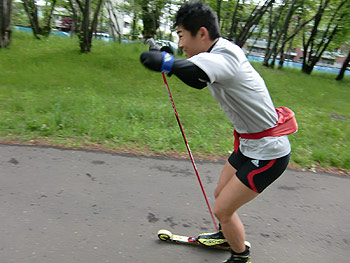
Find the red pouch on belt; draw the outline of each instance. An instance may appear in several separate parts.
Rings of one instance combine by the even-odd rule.
[[[239,148],[240,142],[239,137],[246,139],[260,139],[266,137],[277,137],[291,134],[297,132],[298,128],[294,112],[286,107],[279,107],[275,109],[278,116],[278,120],[276,126],[260,132],[254,133],[243,133],[239,134],[235,129],[234,132],[234,138],[235,136],[234,145],[234,150],[236,154]]]

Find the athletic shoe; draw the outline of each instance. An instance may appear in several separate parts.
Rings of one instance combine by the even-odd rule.
[[[226,240],[222,232],[222,230],[217,231],[219,232],[209,233],[203,233],[199,235],[198,236],[198,242],[204,245],[209,246],[218,246],[218,245],[222,246],[226,247],[225,246],[229,247],[229,245]]]
[[[223,262],[226,263],[251,263],[250,251],[250,247],[248,246],[246,246],[246,251],[242,253],[238,254],[235,254],[231,249],[231,255],[229,259]]]

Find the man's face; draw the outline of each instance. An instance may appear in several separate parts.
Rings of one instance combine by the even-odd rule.
[[[203,46],[201,34],[201,33],[200,29],[195,36],[192,36],[190,31],[186,30],[183,26],[179,25],[177,28],[177,33],[179,38],[179,42],[178,44],[179,48],[182,48],[184,52],[186,57],[189,58],[202,52],[206,51],[206,50]]]

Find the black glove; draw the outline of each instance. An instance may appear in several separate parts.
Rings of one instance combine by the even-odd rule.
[[[164,51],[172,55],[174,55],[174,52],[172,48],[168,46],[161,46],[163,47],[155,46],[150,46],[149,49],[149,51],[162,51],[160,52]]]
[[[168,46],[164,46],[162,47],[161,47],[160,51],[164,51],[172,55],[174,55],[174,52],[172,48]]]
[[[143,52],[140,57],[141,63],[148,68],[155,71],[169,73],[173,67],[174,57],[164,51],[163,52],[153,51],[149,51],[147,52]]]
[[[141,63],[148,68],[155,71],[160,71],[162,63],[162,53],[158,51],[150,51],[146,52],[143,52],[140,57]]]
[[[174,55],[174,50],[169,46],[163,46],[161,47],[157,44],[156,43],[154,39],[152,38],[150,38],[145,41],[145,44],[149,45],[149,51],[164,51],[172,55]]]

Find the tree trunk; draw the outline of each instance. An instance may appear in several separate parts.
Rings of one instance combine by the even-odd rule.
[[[283,67],[285,59],[285,47],[287,42],[285,41],[283,41],[281,47],[279,51],[280,55],[280,59],[278,67],[278,68],[280,71]],[[289,53],[292,49],[293,43],[293,41],[290,41],[288,49],[287,53],[288,51]]]
[[[24,8],[28,16],[31,27],[35,38],[40,39],[41,31],[41,29],[39,25],[38,15],[38,11],[34,0],[23,0]]]
[[[248,50],[247,56],[249,56],[253,48],[257,42],[259,40],[264,29],[265,24],[262,24],[259,30],[258,34],[255,39],[251,46]]]
[[[239,19],[237,18],[238,10],[240,5],[239,2],[241,0],[237,0],[236,3],[236,4],[231,20],[231,26],[230,30],[229,39],[231,39],[232,40],[237,30],[237,27]]]
[[[93,32],[97,31],[96,30],[98,17],[103,1],[104,0],[99,0],[96,7],[95,11],[93,15],[93,19],[91,23],[90,23],[91,1],[92,0],[85,0],[84,6],[80,0],[76,0],[77,4],[78,4],[82,14],[82,20],[81,29],[78,35],[80,44],[80,51],[83,53],[88,53],[91,51],[92,43],[92,38]]]
[[[268,65],[268,61],[274,53],[274,57],[272,62],[269,67],[274,67],[275,61],[278,53],[278,45],[282,36],[284,41],[285,40],[289,25],[292,17],[295,11],[295,6],[297,2],[297,0],[293,0],[288,10],[284,23],[282,27],[277,34],[272,47],[269,51],[265,56],[264,63],[264,65]],[[289,1],[285,1],[285,6],[289,5]],[[278,12],[282,13],[284,6],[282,9],[282,6]],[[282,40],[282,46],[284,51],[284,44]],[[277,20],[275,24],[277,24]]]
[[[9,46],[11,41],[11,18],[12,4],[12,0],[0,0],[0,48],[5,48]]]
[[[342,80],[344,76],[346,70],[349,65],[350,61],[350,50],[346,59],[343,64],[343,65],[336,79],[337,80]]]
[[[51,23],[53,12],[55,8],[57,0],[53,0],[51,3],[51,7],[50,12],[47,18],[46,19],[46,25],[44,25],[42,32],[43,35],[47,37],[47,35],[48,37],[51,31]]]
[[[278,54],[280,54],[280,58],[278,66],[278,69],[282,69],[285,59],[285,46],[283,43],[280,49],[282,51]]]
[[[267,45],[264,58],[263,65],[267,67],[269,66],[269,60],[273,52],[273,46],[271,46],[273,39],[274,31],[279,31],[277,30],[276,30],[277,24],[279,20],[283,10],[286,5],[281,5],[279,9],[278,9],[274,18],[273,20],[273,15],[274,11],[273,6],[270,6],[269,25]]]
[[[78,13],[76,6],[74,4],[73,0],[69,0],[69,4],[71,8],[72,14],[72,18],[73,22],[70,30],[71,38],[74,34],[78,34],[79,32],[79,21],[77,13]]]
[[[217,17],[219,25],[221,25],[221,8],[222,0],[217,0]]]
[[[137,24],[138,16],[136,12],[135,12],[133,16],[132,24],[132,28],[131,32],[132,40],[138,39],[137,38]]]
[[[86,53],[90,52],[91,48],[91,44],[92,32],[90,32],[90,15],[91,1],[89,0],[85,0],[85,2],[84,6],[82,10],[82,23],[80,33],[79,32],[80,49],[82,53]]]
[[[144,39],[155,38],[156,32],[159,26],[159,18],[156,11],[152,5],[152,7],[149,5],[154,4],[146,0],[142,0],[142,11],[141,15],[143,23],[143,29],[142,33]]]
[[[54,0],[51,2],[51,9],[47,16],[44,17],[45,24],[41,28],[39,21],[38,13],[38,9],[36,5],[36,1],[34,0],[23,0],[23,3],[25,11],[26,12],[29,19],[30,25],[32,29],[35,38],[40,39],[41,37],[39,36],[43,36],[47,37],[50,33],[51,29],[51,21],[53,12],[56,4],[56,0]]]
[[[113,6],[112,2],[110,1],[108,1],[104,3],[107,10],[109,19],[110,25],[111,30],[113,39],[116,40],[117,36],[118,36],[119,43],[121,40],[121,31],[117,15],[116,10]],[[131,27],[134,27],[134,18],[133,21],[133,26]],[[133,28],[131,32],[135,32]],[[136,14],[135,12],[134,17],[135,19]]]
[[[315,39],[318,32],[319,25],[323,16],[324,12],[330,1],[331,0],[327,0],[324,2],[321,0],[320,3],[319,8],[315,16],[315,20],[314,25],[311,31],[311,34],[308,40],[306,42],[305,35],[304,33],[303,36],[303,49],[304,47],[303,56],[303,62],[302,71],[307,74],[311,74],[313,68],[316,63],[314,63],[315,59],[313,58],[315,57],[313,47],[315,44]]]
[[[91,32],[96,32],[98,23],[98,18],[101,8],[103,1],[104,0],[99,0],[99,1],[96,8],[94,13],[92,22],[91,27]]]
[[[309,65],[311,64],[303,63],[302,68],[302,72],[303,72],[307,74],[311,74],[312,70],[313,70],[313,66]]]
[[[347,15],[346,11],[342,12],[338,17],[338,13],[341,9],[342,10],[343,5],[349,0],[343,0],[337,8],[329,21],[326,29],[323,34],[322,39],[318,40],[318,44],[311,42],[311,47],[310,52],[308,58],[308,64],[305,69],[308,70],[304,73],[310,74],[316,64],[321,58],[323,54],[338,32],[339,26],[341,26],[341,22],[346,15]],[[315,51],[313,48],[314,45],[317,46]],[[334,25],[333,29],[330,28]]]
[[[299,24],[300,20],[299,22],[300,19],[298,19],[298,24],[295,29],[293,33],[290,35],[289,36],[285,35],[284,36],[282,41],[281,46],[278,52],[278,53],[282,53],[283,52],[282,49],[284,49],[285,46],[288,41],[291,41],[292,43],[292,40],[302,28],[312,20],[313,20],[314,17],[313,17],[306,21],[305,21],[301,24]],[[284,61],[282,60],[281,60],[278,67],[280,70],[283,66]],[[305,61],[306,56],[305,50],[304,53],[303,61]],[[281,55],[282,57],[282,54]]]

